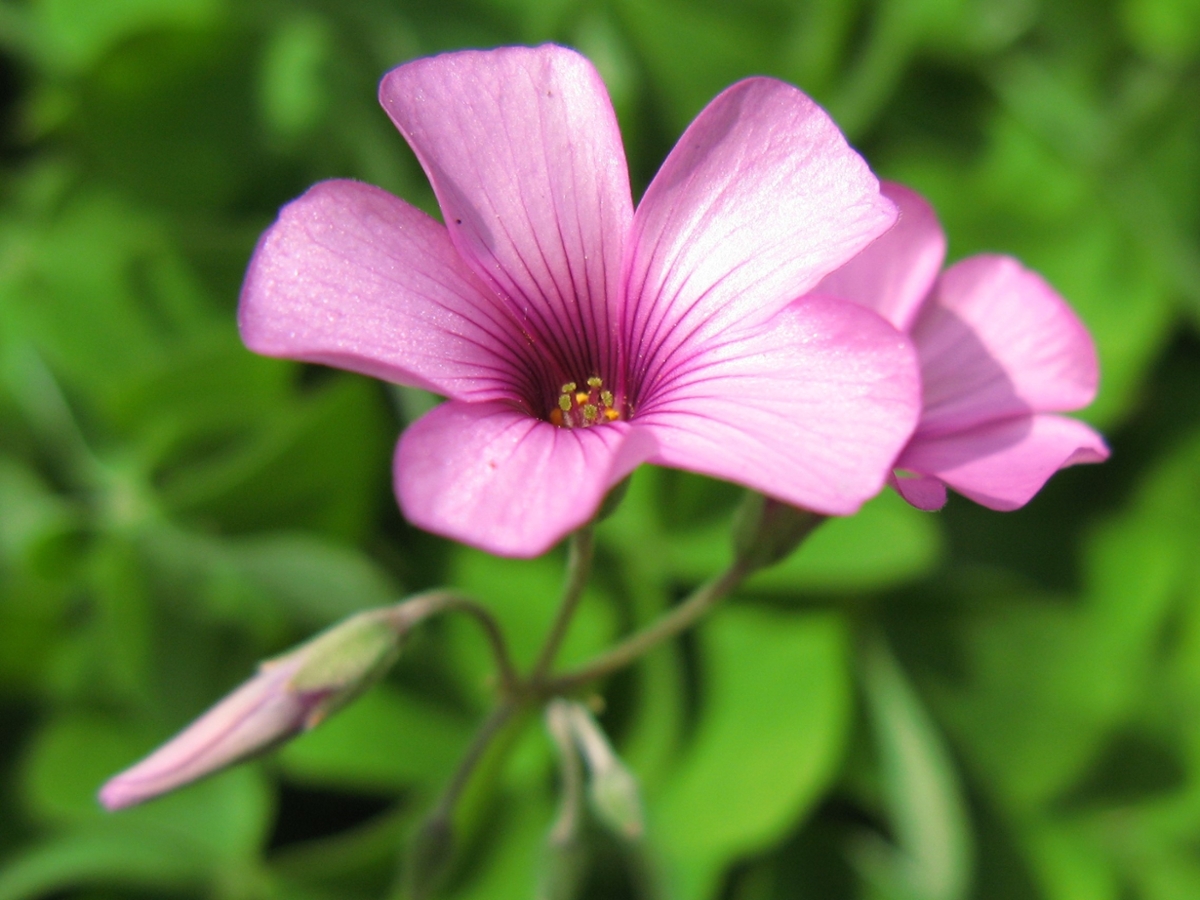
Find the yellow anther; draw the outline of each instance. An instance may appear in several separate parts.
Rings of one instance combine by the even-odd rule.
[[[589,398],[589,393],[580,391],[575,394],[575,402],[581,405],[585,403]]]
[[[560,389],[560,393],[564,394],[568,394],[576,390],[577,386],[575,382],[568,382],[563,385]]]
[[[601,378],[597,376],[593,376],[588,378],[587,382],[588,386],[594,389],[601,387],[603,383]]]
[[[558,398],[558,407],[563,412],[569,412],[572,406],[571,398],[565,393]]]
[[[582,410],[585,421],[590,422],[596,420],[599,412],[598,408],[592,404],[587,404],[582,407]]]
[[[619,417],[619,412],[611,407],[604,410],[604,416],[607,421],[616,421]]]
[[[614,395],[609,391],[606,390],[601,392],[600,397],[603,406],[611,408],[614,404]]]
[[[564,424],[563,411],[559,409],[551,410],[549,420],[553,425],[561,427]]]

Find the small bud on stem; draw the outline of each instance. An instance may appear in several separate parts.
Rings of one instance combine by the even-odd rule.
[[[825,517],[810,511],[799,509],[754,492],[748,492],[735,516],[733,538],[736,557],[746,574],[773,565],[787,557]]]
[[[260,664],[257,674],[215,705],[187,728],[133,767],[108,780],[99,793],[100,802],[111,811],[133,805],[189,783],[270,748],[318,724],[372,685],[395,659],[403,636],[414,621],[400,614],[401,606],[363,612],[335,625],[291,651]]]

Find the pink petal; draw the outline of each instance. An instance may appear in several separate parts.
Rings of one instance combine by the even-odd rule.
[[[921,358],[925,407],[920,428],[922,434],[939,434],[961,430],[991,420],[1034,412],[1071,411],[1087,405],[1094,397],[1099,373],[1093,341],[1074,312],[1042,278],[1008,257],[980,255],[956,263],[943,274],[932,296],[917,319],[912,334]]]
[[[238,319],[244,342],[256,352],[331,365],[457,397],[487,398],[521,393],[528,368],[513,363],[527,355],[517,327],[457,255],[443,227],[418,210],[378,188],[352,181],[329,181],[318,184],[282,210],[277,221],[260,240],[242,290]]]
[[[935,283],[945,257],[946,239],[932,207],[917,193],[895,182],[881,182],[882,194],[895,203],[899,213],[896,224],[843,266],[822,280],[814,291],[854,301],[873,309],[902,331],[909,330],[923,302]]]
[[[599,371],[617,371],[613,326],[618,320],[616,287],[623,248],[633,211],[622,143],[614,113],[599,75],[587,60],[564,47],[547,46],[449,53],[408,63],[388,72],[380,86],[380,101],[416,153],[433,186],[456,248],[481,276],[509,301],[528,331],[560,367],[554,381],[582,379]]]
[[[1034,415],[1017,417],[983,425],[969,431],[937,437],[915,437],[897,463],[898,467],[936,477],[961,494],[989,508],[1005,511],[1021,507],[1031,499],[1057,470],[1071,465],[1102,462],[1110,453],[1102,438],[1090,427],[1076,420],[1056,415]]]
[[[914,427],[920,408],[917,361],[909,341],[876,315],[852,303],[813,296],[794,303],[758,332],[709,347],[687,370],[680,369],[670,387],[635,414],[637,423],[652,429],[660,447],[650,462],[692,470],[742,484],[787,503],[827,514],[848,515],[881,489],[893,462]]]
[[[576,429],[561,428],[529,416],[503,402],[473,404],[451,401],[434,409],[407,429],[397,448],[394,467],[397,494],[404,513],[414,525],[500,556],[531,557],[545,552],[560,539],[592,518],[608,490],[654,451],[647,433],[623,421]]]
[[[912,506],[925,511],[937,511],[944,507],[947,501],[947,492],[945,484],[937,478],[921,475],[913,475],[899,476],[894,472],[888,479],[889,484]]]
[[[761,323],[814,286],[825,275],[852,257],[895,220],[894,206],[879,194],[877,181],[825,112],[797,89],[769,78],[753,78],[732,86],[711,102],[685,132],[649,187],[636,213],[625,271],[626,301],[625,329],[638,356],[633,362],[634,383],[653,383],[680,347],[696,337]]]

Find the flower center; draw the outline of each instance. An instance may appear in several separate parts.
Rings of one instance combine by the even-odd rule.
[[[603,380],[597,376],[591,376],[582,387],[574,382],[567,382],[561,386],[556,408],[552,409],[548,418],[551,423],[560,427],[575,428],[589,427],[604,422],[611,422],[621,418],[613,393],[603,387]]]

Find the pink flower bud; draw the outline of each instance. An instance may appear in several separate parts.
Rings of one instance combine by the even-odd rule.
[[[101,804],[112,810],[134,805],[186,784],[267,749],[314,726],[355,697],[375,680],[395,658],[402,631],[392,609],[364,612],[338,624],[286,654],[261,664],[257,674],[145,759],[109,780],[98,793]]]

